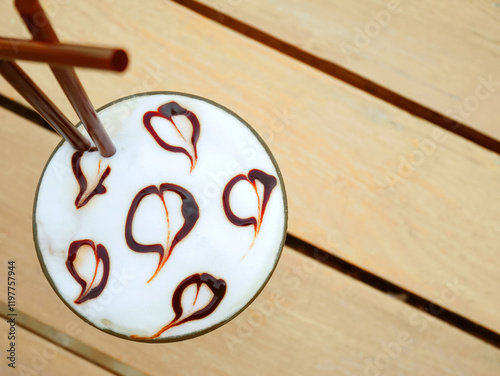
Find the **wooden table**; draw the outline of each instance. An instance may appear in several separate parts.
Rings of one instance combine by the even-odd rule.
[[[106,335],[81,321],[56,297],[41,271],[32,242],[31,217],[33,197],[39,174],[60,137],[36,124],[19,95],[0,80],[1,105],[0,110],[0,246],[2,282],[1,315],[7,318],[6,276],[8,259],[16,262],[17,300],[17,369],[8,369],[6,359],[8,323],[2,322],[2,375],[412,375],[500,375],[500,129],[497,111],[500,106],[500,3],[491,1],[421,1],[223,0],[77,1],[47,0],[44,4],[62,41],[125,47],[131,55],[131,66],[124,75],[82,70],[77,71],[96,108],[130,93],[158,90],[182,91],[207,97],[232,109],[254,126],[271,147],[283,172],[289,198],[289,237],[277,271],[258,299],[240,316],[215,332],[189,341],[159,345],[133,343]],[[75,123],[77,119],[47,66],[39,64],[21,65]],[[10,1],[0,4],[0,36],[28,37],[28,33]]]

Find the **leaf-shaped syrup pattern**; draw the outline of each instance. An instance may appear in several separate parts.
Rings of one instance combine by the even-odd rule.
[[[88,300],[98,297],[104,289],[107,283],[109,277],[110,263],[108,253],[105,247],[100,244],[95,245],[94,241],[87,239],[72,242],[68,250],[68,255],[66,263],[66,267],[72,276],[82,289],[80,294],[74,302],[77,304],[81,304]],[[93,251],[95,259],[95,270],[92,280],[89,285],[79,274],[75,267],[75,262],[78,252],[85,246],[89,246]],[[99,267],[102,262],[103,273],[100,281],[98,284],[96,279]]]
[[[174,319],[155,334],[149,337],[143,337],[132,334],[131,338],[148,340],[157,338],[170,328],[183,324],[187,322],[202,319],[213,313],[223,299],[225,295],[227,287],[226,282],[222,279],[218,279],[207,273],[200,274],[194,274],[182,281],[177,287],[172,296],[172,305],[175,315]],[[182,296],[186,289],[192,285],[196,285],[197,290],[196,292],[195,303],[202,286],[203,284],[211,291],[213,295],[210,301],[202,308],[188,314],[187,316],[183,317],[185,308],[182,305]]]
[[[153,276],[149,279],[148,284],[156,276],[167,261],[172,253],[174,247],[188,235],[195,225],[199,217],[199,208],[192,194],[184,188],[173,184],[165,183],[157,187],[152,185],[144,188],[136,195],[131,204],[127,217],[125,229],[125,236],[127,244],[131,250],[141,253],[158,253],[160,257],[157,268]],[[142,200],[149,195],[157,195],[162,201],[167,219],[168,232],[165,246],[158,244],[142,244],[137,242],[134,238],[132,228],[135,214]],[[180,196],[182,201],[181,212],[184,219],[184,224],[175,235],[169,245],[170,235],[170,226],[168,209],[163,196],[164,192],[173,192]]]
[[[197,160],[197,144],[200,133],[200,124],[196,115],[192,112],[182,107],[176,102],[169,102],[159,107],[157,111],[148,111],[143,117],[143,123],[146,128],[160,146],[166,150],[177,153],[183,153],[189,158],[191,165],[190,171],[194,170]],[[182,147],[169,144],[162,139],[155,130],[152,125],[152,119],[156,117],[164,118],[170,122],[182,139],[186,141],[180,130],[178,128],[173,120],[173,116],[185,116],[189,121],[192,127],[191,145],[193,149],[193,156],[189,151]]]
[[[257,169],[252,169],[246,176],[242,174],[236,176],[228,182],[223,192],[222,198],[224,211],[229,221],[237,226],[248,226],[252,225],[254,228],[254,242],[260,230],[265,212],[268,201],[273,190],[277,184],[277,180],[275,177]],[[241,218],[235,215],[230,204],[230,194],[235,185],[241,181],[247,181],[252,185],[256,193],[258,200],[258,218],[253,217]],[[257,180],[264,186],[263,197],[260,197],[256,182]],[[251,248],[254,243],[252,242]]]
[[[74,175],[79,185],[80,189],[75,201],[76,208],[79,209],[88,203],[95,195],[104,194],[108,191],[106,189],[103,185],[103,182],[111,172],[111,168],[109,165],[104,169],[101,168],[102,159],[99,159],[97,172],[96,176],[92,178],[90,186],[88,183],[87,178],[81,169],[81,161],[83,156],[87,153],[96,152],[98,148],[93,147],[88,152],[78,151],[73,154],[71,163]]]

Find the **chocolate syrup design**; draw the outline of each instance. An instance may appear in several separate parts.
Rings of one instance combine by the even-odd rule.
[[[236,176],[228,182],[223,192],[222,198],[224,211],[229,221],[237,226],[243,227],[252,225],[254,228],[254,241],[259,233],[266,207],[271,194],[277,184],[277,180],[274,176],[269,175],[262,171],[257,169],[253,169],[248,172],[248,177],[242,174]],[[254,187],[258,200],[258,218],[253,217],[241,218],[235,215],[230,206],[230,195],[233,188],[239,181],[247,181]],[[264,187],[264,191],[262,199],[259,195],[256,183],[257,179]]]
[[[199,217],[199,208],[192,194],[184,188],[174,184],[164,183],[157,187],[152,185],[142,189],[138,193],[133,200],[128,213],[126,222],[125,231],[126,242],[130,249],[136,252],[145,253],[154,252],[160,254],[159,264],[153,276],[149,279],[148,283],[155,277],[167,261],[176,245],[188,235],[195,225]],[[141,201],[147,196],[152,194],[157,195],[162,200],[167,219],[168,231],[165,247],[160,244],[141,244],[135,241],[132,232],[132,226],[135,214]],[[173,192],[180,196],[182,203],[181,212],[185,221],[182,227],[175,235],[170,245],[170,226],[168,210],[163,195],[166,192]]]
[[[107,191],[105,187],[103,186],[103,182],[111,172],[111,167],[108,165],[100,177],[95,186],[93,190],[89,192],[85,195],[88,187],[87,180],[81,169],[81,159],[85,152],[81,151],[78,151],[73,154],[71,164],[72,162],[72,168],[74,175],[80,186],[80,190],[75,201],[75,205],[78,210],[85,205],[96,195],[101,194],[105,194]],[[98,177],[101,170],[101,160],[99,160],[99,163],[97,175]],[[96,152],[98,148],[94,147],[90,149],[89,148],[88,152]]]
[[[225,296],[227,286],[225,281],[222,279],[217,279],[213,276],[207,273],[197,274],[192,275],[181,282],[173,293],[172,301],[172,305],[175,316],[173,320],[154,335],[149,337],[142,337],[135,335],[129,336],[134,339],[153,339],[157,338],[167,330],[171,328],[185,323],[191,321],[202,319],[213,313]],[[213,297],[207,305],[183,318],[184,308],[182,305],[182,296],[184,292],[189,286],[195,284],[196,284],[197,290],[193,305],[195,305],[201,286],[204,285],[210,289],[213,294]]]
[[[149,111],[144,115],[143,120],[144,125],[149,132],[160,146],[166,150],[173,152],[185,154],[189,159],[191,163],[190,172],[194,169],[198,158],[196,145],[198,141],[200,133],[200,124],[195,114],[182,107],[177,102],[169,102],[159,107],[157,111]],[[186,149],[179,146],[170,145],[160,138],[152,126],[151,121],[154,117],[160,117],[169,121],[174,127],[184,141],[187,141],[182,134],[172,119],[175,116],[185,116],[190,122],[192,126],[192,135],[190,140],[193,150],[194,155],[191,155]]]
[[[73,241],[69,247],[68,256],[66,263],[66,267],[72,276],[76,281],[81,286],[82,290],[78,298],[74,302],[77,304],[81,304],[88,300],[96,298],[102,293],[107,283],[109,277],[110,263],[108,253],[105,247],[100,244],[95,245],[93,241],[86,238],[85,240]],[[74,262],[79,251],[84,246],[90,246],[94,253],[96,264],[93,278],[90,284],[87,287],[87,282],[81,278],[75,267]],[[96,278],[100,262],[103,266],[103,272],[101,280],[96,286],[93,286],[97,283]]]

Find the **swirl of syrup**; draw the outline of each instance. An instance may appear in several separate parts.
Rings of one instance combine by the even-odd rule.
[[[214,312],[223,299],[225,295],[227,287],[226,282],[222,279],[218,279],[207,273],[200,274],[195,274],[188,277],[179,284],[173,294],[172,299],[172,305],[175,316],[172,321],[162,328],[155,334],[149,337],[143,337],[132,334],[131,338],[136,339],[143,339],[147,340],[157,338],[167,330],[173,327],[181,325],[187,322],[202,319]],[[210,289],[213,294],[212,298],[207,305],[183,318],[184,309],[182,305],[182,298],[184,291],[191,285],[196,285],[197,289],[196,296],[193,305],[194,305],[198,296],[201,286],[204,285]]]
[[[236,176],[229,181],[225,187],[222,197],[222,201],[225,214],[229,221],[237,226],[243,227],[252,225],[254,228],[254,241],[258,234],[263,220],[263,219],[268,201],[273,190],[277,184],[277,178],[257,169],[252,169],[246,176],[242,174]],[[253,217],[241,218],[235,215],[230,205],[230,194],[235,185],[241,181],[247,181],[253,186],[258,198],[258,218]],[[257,179],[264,187],[264,193],[261,201],[256,184]]]
[[[80,295],[74,302],[78,304],[84,303],[88,300],[96,298],[102,293],[108,281],[110,268],[110,262],[107,250],[103,245],[97,243],[97,248],[93,240],[85,239],[72,242],[69,248],[66,264],[67,269],[75,280],[82,288]],[[87,282],[81,278],[74,264],[78,251],[84,246],[90,246],[94,253],[96,264],[93,278],[88,288],[87,287]],[[100,261],[103,265],[103,275],[101,281],[97,286],[93,287],[97,274]]]
[[[107,178],[111,171],[111,167],[108,165],[104,172],[101,176],[97,184],[93,190],[84,198],[83,197],[88,187],[87,180],[81,169],[81,159],[85,152],[83,151],[78,151],[73,154],[71,163],[73,172],[76,179],[79,185],[80,189],[75,201],[75,205],[77,209],[79,209],[88,203],[95,195],[104,194],[108,191],[106,189],[103,185],[104,180]],[[98,148],[93,147],[86,152],[96,152]],[[101,161],[99,161],[99,171],[100,167]]]
[[[148,282],[148,283],[156,276],[167,261],[172,253],[175,246],[189,234],[195,225],[199,217],[199,208],[192,194],[184,188],[170,183],[164,183],[157,187],[152,185],[144,188],[138,192],[131,204],[127,217],[125,228],[125,234],[126,242],[130,249],[136,252],[143,253],[158,253],[160,257],[158,266],[155,272]],[[167,191],[173,192],[180,196],[182,203],[181,212],[184,219],[184,224],[176,234],[173,239],[171,244],[164,246],[160,244],[142,244],[137,242],[134,238],[132,231],[132,226],[135,214],[142,200],[149,195],[157,195],[162,200],[168,224],[168,210],[163,195]]]
[[[191,165],[191,172],[194,168],[198,159],[197,152],[197,144],[200,133],[200,124],[196,115],[192,112],[182,107],[176,102],[169,102],[159,107],[157,111],[148,111],[143,117],[143,124],[148,131],[160,146],[166,150],[177,153],[183,153],[189,158]],[[166,143],[157,133],[154,129],[151,122],[154,117],[160,117],[169,121],[177,131],[181,138],[185,140],[184,137],[172,119],[173,116],[185,116],[190,122],[192,126],[192,134],[190,142],[193,148],[194,155],[192,155],[184,148]]]

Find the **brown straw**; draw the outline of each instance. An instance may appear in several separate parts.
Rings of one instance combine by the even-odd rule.
[[[50,64],[51,66],[60,67],[72,66],[99,69],[117,71],[121,72],[125,69],[128,63],[128,58],[126,52],[120,49],[115,49],[75,45],[69,44],[52,44],[19,39],[5,38],[0,38],[0,59],[10,61],[15,59],[42,62]]]
[[[83,136],[60,111],[41,90],[26,74],[18,65],[12,62],[0,60],[0,74],[30,103],[51,126],[75,149],[83,151],[88,150],[91,146],[90,142],[86,139]]]
[[[73,68],[63,68],[51,67],[55,76],[96,146],[102,156],[109,157],[115,153],[116,149],[99,119]],[[16,0],[15,5],[32,35],[34,40],[50,43],[60,43],[45,13],[37,0]]]

